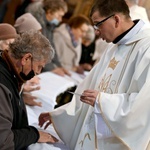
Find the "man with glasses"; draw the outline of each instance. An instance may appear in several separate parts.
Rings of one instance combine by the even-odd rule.
[[[83,149],[96,150],[146,150],[150,149],[150,118],[149,120],[150,112],[150,96],[149,92],[150,84],[149,80],[150,68],[150,28],[141,20],[132,21],[129,15],[129,9],[124,0],[99,0],[92,7],[90,15],[97,33],[102,39],[109,43],[110,42],[115,43],[105,50],[104,54],[98,64],[94,67],[86,78],[78,87],[75,92],[83,94],[80,96],[75,95],[70,104],[64,106],[59,108],[53,112],[41,114],[39,118],[39,124],[42,126],[45,121],[44,119],[49,116],[49,123],[52,121],[59,135],[66,144],[69,145],[70,149],[79,150]]]
[[[111,15],[102,20],[98,22],[93,26],[95,30],[99,30],[99,26],[101,26],[103,22],[107,21],[107,20],[113,16],[115,16],[113,15],[115,14]]]

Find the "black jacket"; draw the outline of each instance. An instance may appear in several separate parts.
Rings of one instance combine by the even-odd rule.
[[[14,72],[10,69],[5,61],[0,56],[0,136],[0,148],[1,150],[5,149],[10,150],[16,149],[14,150],[24,150],[31,144],[37,142],[38,138],[39,138],[39,134],[36,128],[33,127],[28,125],[27,115],[26,112],[25,105],[20,95],[19,94],[18,81]]]

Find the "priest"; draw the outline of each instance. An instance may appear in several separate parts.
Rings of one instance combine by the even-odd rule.
[[[150,95],[149,91],[150,87],[150,28],[141,20],[136,20],[132,21],[129,15],[129,8],[124,0],[99,0],[91,8],[90,16],[93,22],[96,34],[108,43],[113,43],[107,48],[98,64],[93,68],[89,74],[76,90],[77,93],[82,94],[82,96],[75,95],[70,103],[63,106],[57,109],[52,112],[44,113],[39,116],[39,125],[42,127],[46,120],[47,122],[45,129],[51,122],[61,139],[69,146],[71,150],[127,150],[146,150],[150,149],[149,143],[150,139]]]

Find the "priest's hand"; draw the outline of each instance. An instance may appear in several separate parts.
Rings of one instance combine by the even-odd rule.
[[[81,97],[80,98],[81,101],[94,107],[96,99],[99,93],[99,91],[93,90],[88,90],[90,89],[86,90],[83,92]]]
[[[58,138],[57,140],[55,137],[48,133],[41,131],[39,131],[39,138],[38,142],[41,143],[54,143],[58,142]]]
[[[49,112],[46,113],[41,113],[38,120],[39,120],[39,126],[42,127],[46,122],[46,125],[44,127],[45,130],[52,122],[51,123],[51,118]]]

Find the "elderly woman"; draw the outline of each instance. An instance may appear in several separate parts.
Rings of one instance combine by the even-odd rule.
[[[90,22],[89,21],[87,17],[82,15],[77,15],[79,16],[74,16],[71,18],[70,19],[67,24],[63,24],[55,30],[54,35],[54,43],[56,51],[58,55],[60,61],[64,68],[75,71],[76,72],[83,73],[83,71],[81,67],[80,68],[79,63],[81,55],[81,44],[82,38],[86,33],[89,27]]]

